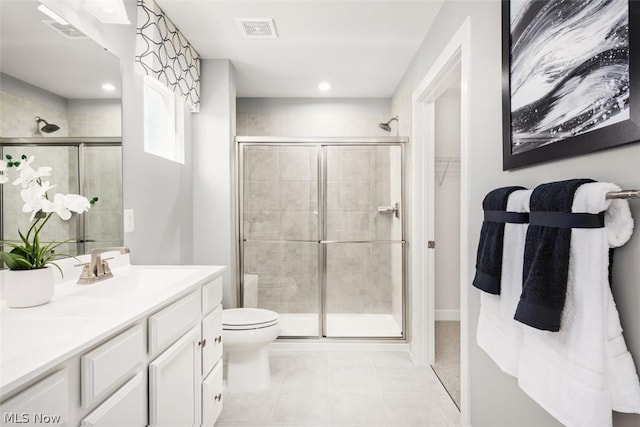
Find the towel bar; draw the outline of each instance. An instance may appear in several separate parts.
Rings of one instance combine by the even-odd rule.
[[[620,191],[610,192],[606,194],[606,199],[635,199],[640,198],[640,190],[622,190]]]

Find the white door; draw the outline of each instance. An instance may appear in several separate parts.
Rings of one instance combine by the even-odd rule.
[[[151,426],[191,426],[200,424],[201,402],[201,352],[199,344],[200,338],[200,326],[193,328],[149,365],[149,422]]]

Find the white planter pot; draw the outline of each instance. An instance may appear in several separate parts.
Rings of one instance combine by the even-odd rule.
[[[19,308],[38,306],[49,302],[52,298],[54,293],[55,273],[54,268],[50,266],[45,268],[32,270],[13,270],[5,271],[3,293],[3,297],[8,307]]]

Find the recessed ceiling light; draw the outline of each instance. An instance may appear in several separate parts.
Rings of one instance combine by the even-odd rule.
[[[62,25],[69,25],[69,23],[43,4],[40,4],[37,8],[38,10],[53,19],[57,22]]]
[[[102,87],[103,90],[111,92],[116,90],[116,86],[110,83],[104,83],[103,82]]]
[[[323,81],[318,84],[318,89],[322,91],[327,91],[331,89],[331,85],[330,83],[326,81]]]

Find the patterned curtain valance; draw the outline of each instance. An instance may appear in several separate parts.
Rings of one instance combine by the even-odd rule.
[[[137,15],[136,60],[136,69],[142,73],[154,77],[183,98],[190,107],[192,112],[199,112],[200,92],[200,60],[197,52],[167,16],[153,0],[138,0]]]

